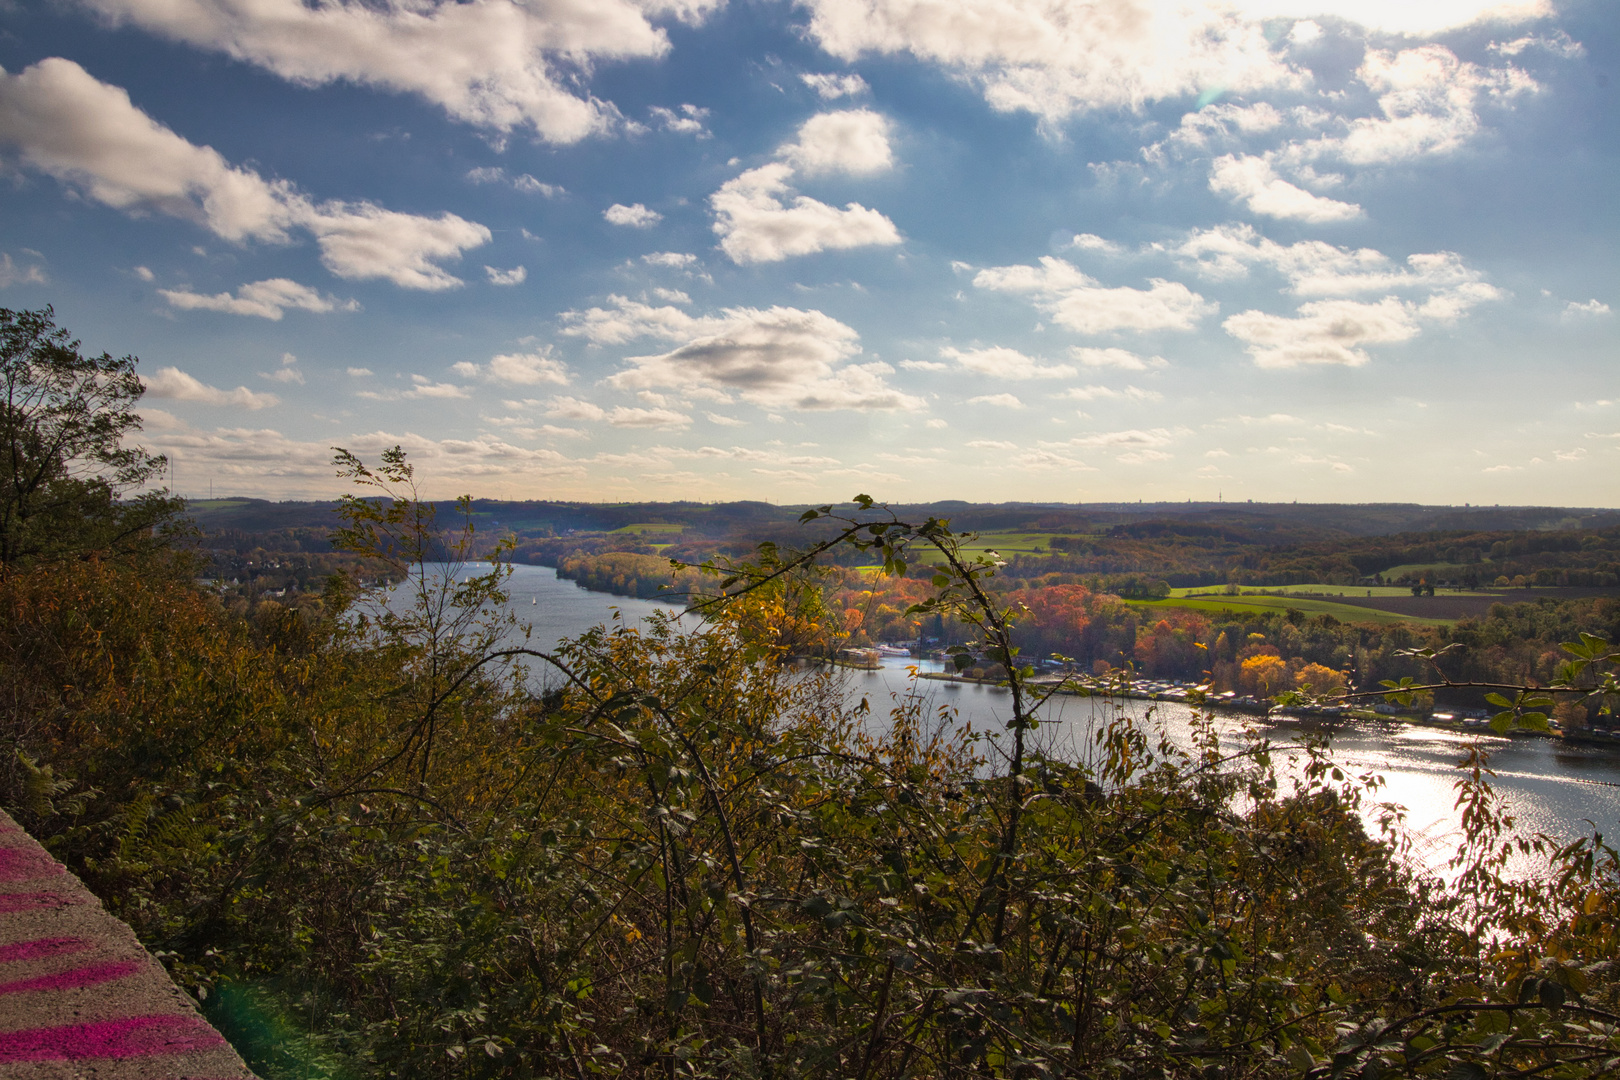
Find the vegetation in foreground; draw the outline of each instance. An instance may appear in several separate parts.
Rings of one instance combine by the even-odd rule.
[[[995,565],[965,552],[942,522],[901,523],[870,507],[835,530],[894,576],[923,548],[941,561],[915,614],[964,626],[1011,670],[1016,716],[1005,732],[961,732],[901,704],[869,726],[833,683],[782,663],[813,623],[814,570],[778,554],[738,568],[706,634],[676,635],[667,623],[601,628],[549,655],[500,645],[501,566],[449,585],[425,572],[424,555],[473,549],[468,528],[445,534],[396,451],[375,472],[348,455],[340,464],[374,499],[350,499],[339,543],[409,578],[416,603],[407,611],[372,610],[342,577],[298,610],[267,601],[239,614],[197,587],[187,559],[152,547],[82,547],[74,559],[8,562],[0,576],[0,675],[6,755],[0,797],[129,922],[265,1077],[947,1077],[1591,1077],[1620,1068],[1620,857],[1596,838],[1560,847],[1514,832],[1476,752],[1457,779],[1467,837],[1449,886],[1405,868],[1396,810],[1375,808],[1376,780],[1347,775],[1317,746],[1285,777],[1279,747],[1202,732],[1191,748],[1159,742],[1122,712],[1100,730],[1086,762],[1047,758],[1032,750],[1039,709],[1009,636],[1019,611],[989,595]],[[1516,883],[1501,873],[1514,850],[1546,855],[1545,877]],[[518,662],[557,671],[553,691],[531,694]],[[1595,672],[1614,658],[1584,642]]]

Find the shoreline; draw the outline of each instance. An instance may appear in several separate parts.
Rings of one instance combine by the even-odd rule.
[[[1103,697],[1173,703],[1262,717],[1336,722],[1380,720],[1459,733],[1487,734],[1507,738],[1541,738],[1584,747],[1620,751],[1620,738],[1581,732],[1514,729],[1504,734],[1496,733],[1486,725],[1470,725],[1461,720],[1440,721],[1414,714],[1380,713],[1370,709],[1350,708],[1338,711],[1292,707],[1282,711],[1272,711],[1278,707],[1265,702],[1250,702],[1209,697],[1200,702],[1191,700],[1192,695],[1146,691],[1101,684],[1087,685],[1082,683],[1075,687],[1057,686],[1054,692],[1070,696]],[[919,672],[917,678],[950,684],[1005,686],[1005,678],[977,677],[945,672]],[[1051,682],[1033,681],[1032,686],[1053,687]]]

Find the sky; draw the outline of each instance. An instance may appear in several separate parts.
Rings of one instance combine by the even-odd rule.
[[[333,446],[369,459],[401,444],[429,494],[522,499],[833,501],[865,492],[881,500],[1428,502],[1616,506],[1620,457],[1620,4],[1598,0],[591,0],[4,0],[0,29],[0,307],[53,309],[88,350],[140,357],[144,446],[170,456],[179,493],[309,499],[338,493]]]

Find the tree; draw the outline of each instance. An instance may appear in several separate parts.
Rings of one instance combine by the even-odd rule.
[[[141,418],[132,410],[145,390],[135,372],[136,357],[86,356],[66,329],[55,326],[50,306],[37,311],[0,310],[0,520],[0,574],[8,574],[20,564],[79,556],[92,552],[129,553],[163,536],[184,504],[166,490],[139,492],[162,475],[167,459],[124,441],[140,430]]]

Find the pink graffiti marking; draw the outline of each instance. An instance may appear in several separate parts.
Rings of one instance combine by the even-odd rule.
[[[0,848],[0,881],[17,881],[31,878],[65,873],[64,869],[42,850],[31,850],[24,848]]]
[[[161,1054],[181,1054],[225,1046],[225,1040],[198,1018],[186,1016],[150,1015],[93,1023],[45,1027],[0,1034],[0,1062],[121,1058]]]
[[[92,946],[90,942],[74,937],[60,937],[56,938],[44,938],[10,944],[0,948],[0,963],[31,960],[81,951]]]
[[[84,902],[82,899],[51,892],[0,894],[0,914],[14,913],[50,907],[61,907]]]
[[[16,993],[70,989],[89,986],[122,978],[139,970],[142,966],[138,961],[112,961],[87,965],[62,972],[13,981],[0,984],[0,995]]]

